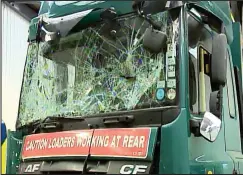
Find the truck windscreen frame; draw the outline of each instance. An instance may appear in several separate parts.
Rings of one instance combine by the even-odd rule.
[[[145,30],[150,26],[145,20],[134,14],[120,18],[115,24],[101,23],[60,39],[59,43],[51,44],[47,42],[33,43],[29,45],[21,93],[19,110],[18,123],[22,126],[30,123],[34,121],[43,119],[49,116],[85,116],[115,112],[128,111],[143,109],[159,108],[171,105],[176,105],[178,101],[178,84],[179,72],[178,68],[179,52],[179,18],[172,18],[168,10],[150,16],[153,20],[161,24],[161,30],[166,33],[168,38],[167,51],[156,54],[151,53],[142,47],[142,41]]]

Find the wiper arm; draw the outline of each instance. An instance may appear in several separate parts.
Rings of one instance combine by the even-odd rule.
[[[33,131],[32,134],[35,134],[37,130],[42,129],[54,129],[61,128],[62,126],[61,122],[59,121],[63,119],[68,120],[66,119],[73,120],[80,120],[78,121],[83,120],[83,121],[86,119],[78,118],[69,117],[62,115],[64,116],[58,115],[54,115],[56,116],[48,116],[44,119],[39,121],[37,124],[37,125]],[[51,121],[48,121],[49,120]]]

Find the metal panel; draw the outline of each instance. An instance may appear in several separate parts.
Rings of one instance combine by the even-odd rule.
[[[2,69],[3,67],[2,74],[2,107],[3,111],[2,112],[2,118],[6,124],[7,128],[13,130],[15,129],[15,124],[17,116],[19,99],[21,86],[26,54],[27,50],[27,44],[28,30],[29,22],[9,7],[5,3],[1,3],[2,5],[2,65]]]

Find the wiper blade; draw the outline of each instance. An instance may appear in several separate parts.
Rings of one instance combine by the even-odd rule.
[[[43,129],[55,129],[60,128],[62,127],[62,123],[61,125],[60,120],[64,120],[62,119],[68,120],[66,119],[71,120],[77,120],[81,121],[79,120],[85,121],[85,119],[80,118],[68,117],[64,115],[57,115],[53,116],[48,116],[44,119],[43,120],[39,120],[36,124],[37,125],[33,131],[32,134],[34,134],[38,131],[36,130]]]

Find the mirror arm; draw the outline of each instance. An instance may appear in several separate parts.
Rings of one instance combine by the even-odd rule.
[[[117,13],[114,8],[107,8],[109,9],[105,9],[102,13],[101,11],[100,18],[106,21],[112,21],[116,19],[118,15],[117,14]]]
[[[47,35],[51,35],[56,33],[55,32],[51,32],[46,30],[43,25],[41,28],[42,32],[43,30]]]
[[[132,8],[135,9],[141,8],[145,2],[144,0],[134,0],[132,4]]]
[[[52,41],[59,37],[60,37],[60,32],[59,31],[55,32],[48,31],[44,26],[45,25],[42,25],[40,30],[44,32],[44,34],[40,33],[40,38],[42,41],[44,37],[44,41],[48,42],[46,41]]]
[[[41,29],[43,25],[43,17],[39,18],[37,25],[36,37],[36,41],[37,43],[41,42]]]
[[[202,21],[204,24],[208,24],[208,16],[202,14],[201,16],[202,20]]]
[[[160,30],[161,28],[161,26],[160,25],[156,23],[147,16],[149,15],[145,15],[141,9],[142,8],[137,7],[136,10],[137,10],[137,14],[149,23],[153,28],[153,29]]]
[[[200,132],[200,127],[202,120],[203,119],[199,119],[191,118],[190,121],[189,125],[190,123],[190,129],[191,133],[193,133],[195,137],[201,137],[202,136]]]

